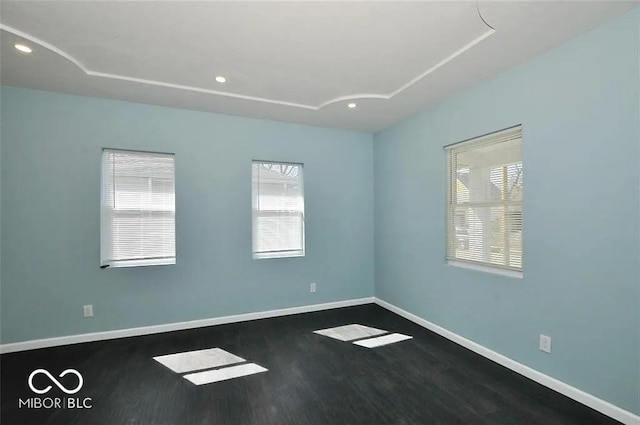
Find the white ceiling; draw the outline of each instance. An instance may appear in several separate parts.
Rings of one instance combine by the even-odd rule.
[[[200,2],[178,1],[133,2],[79,1],[17,1],[0,3],[0,75],[2,84],[222,113],[371,132],[379,131],[420,109],[563,42],[637,5],[633,2],[455,2]],[[19,42],[33,47],[33,53],[25,56],[12,47]],[[224,75],[228,82],[219,85],[214,76]],[[356,101],[357,109],[349,110],[345,104]]]

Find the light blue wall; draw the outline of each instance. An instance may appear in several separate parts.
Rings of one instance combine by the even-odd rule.
[[[638,8],[586,34],[414,116],[374,137],[376,270],[376,296],[509,357],[631,411],[640,413],[640,298],[638,185],[640,132]],[[525,179],[524,200],[524,276],[523,280],[452,267],[445,263],[445,145],[523,123]],[[553,354],[547,355],[536,348],[540,333],[553,337]]]
[[[373,296],[373,160],[372,135],[75,96],[4,87],[2,91],[2,213],[1,217],[2,343],[237,314]],[[100,236],[99,232],[101,147],[176,152],[177,229],[177,266],[100,270],[99,265]],[[306,227],[307,253],[305,258],[251,260],[251,159],[294,161],[305,163]],[[84,320],[81,307],[93,303],[96,317]],[[317,293],[309,293],[309,282],[317,282]]]
[[[12,88],[2,88],[1,144],[1,343],[189,320],[370,296],[375,294],[379,297],[516,360],[636,413],[640,413],[640,293],[638,180],[640,176],[639,31],[640,13],[637,9],[605,25],[429,109],[382,133],[371,135]],[[519,123],[524,124],[525,196],[525,274],[522,280],[451,267],[445,264],[445,145]],[[99,270],[99,220],[100,150],[104,147],[176,152],[177,164],[177,266]],[[307,215],[307,254],[305,258],[251,261],[250,161],[254,158],[304,162]],[[547,356],[536,348],[540,332],[553,337],[553,354]],[[95,319],[82,319],[82,304],[95,304]],[[318,292],[310,295],[307,284],[318,282]],[[375,258],[373,238],[373,210],[375,206]]]

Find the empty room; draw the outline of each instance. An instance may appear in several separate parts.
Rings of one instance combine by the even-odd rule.
[[[58,1],[2,0],[0,8],[0,424],[13,425],[640,425],[640,5],[632,1]]]

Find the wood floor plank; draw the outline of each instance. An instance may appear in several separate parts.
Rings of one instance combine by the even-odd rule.
[[[1,421],[3,425],[374,425],[380,424],[425,425],[483,424],[610,425],[617,422],[494,363],[375,305],[354,307],[146,336],[88,343],[1,355]],[[264,373],[198,386],[155,361],[153,357],[166,354],[208,349],[214,346],[269,369]],[[18,400],[34,396],[27,384],[28,375],[36,368],[48,369],[54,377],[67,368],[77,369],[84,377],[84,387],[72,397],[91,398],[92,409],[28,409],[18,407]],[[353,344],[314,334],[314,330],[335,327],[353,323],[413,336],[411,340],[367,350]],[[41,389],[51,384],[44,376],[37,376],[33,383]],[[48,397],[65,397],[64,393],[54,385]],[[74,386],[71,375],[59,379],[70,387]]]

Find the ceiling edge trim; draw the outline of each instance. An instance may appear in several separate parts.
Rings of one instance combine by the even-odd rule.
[[[495,29],[491,28],[481,35],[454,52],[407,83],[389,94],[365,93],[341,96],[317,105],[318,106],[245,95],[185,85],[108,73],[91,70],[80,61],[61,49],[41,39],[22,31],[4,24],[0,23],[0,29],[32,42],[60,56],[73,64],[88,76],[131,82],[174,89],[196,92],[207,94],[278,105],[317,111],[329,105],[350,100],[358,100],[373,99],[388,100],[412,86],[440,68],[496,33]]]
[[[80,61],[61,49],[41,39],[22,31],[0,23],[0,29],[8,32],[37,44],[66,59],[76,66],[87,75],[97,77],[139,83],[150,85],[190,91],[236,98],[246,100],[256,101],[294,107],[314,110],[319,108],[308,105],[257,97],[219,91],[193,86],[183,85],[154,80],[145,79],[91,70]]]
[[[470,42],[433,66],[423,73],[409,82],[392,93],[389,97],[392,97],[405,90],[416,83],[454,59],[477,45],[497,32],[496,30],[491,28],[483,34]]]
[[[347,100],[366,99],[379,99],[388,100],[407,89],[438,69],[445,65],[483,41],[495,33],[495,29],[491,28],[481,35],[436,64],[427,70],[393,92],[387,95],[381,94],[363,94],[344,96],[333,99],[319,105],[316,109],[320,109],[331,104]]]

